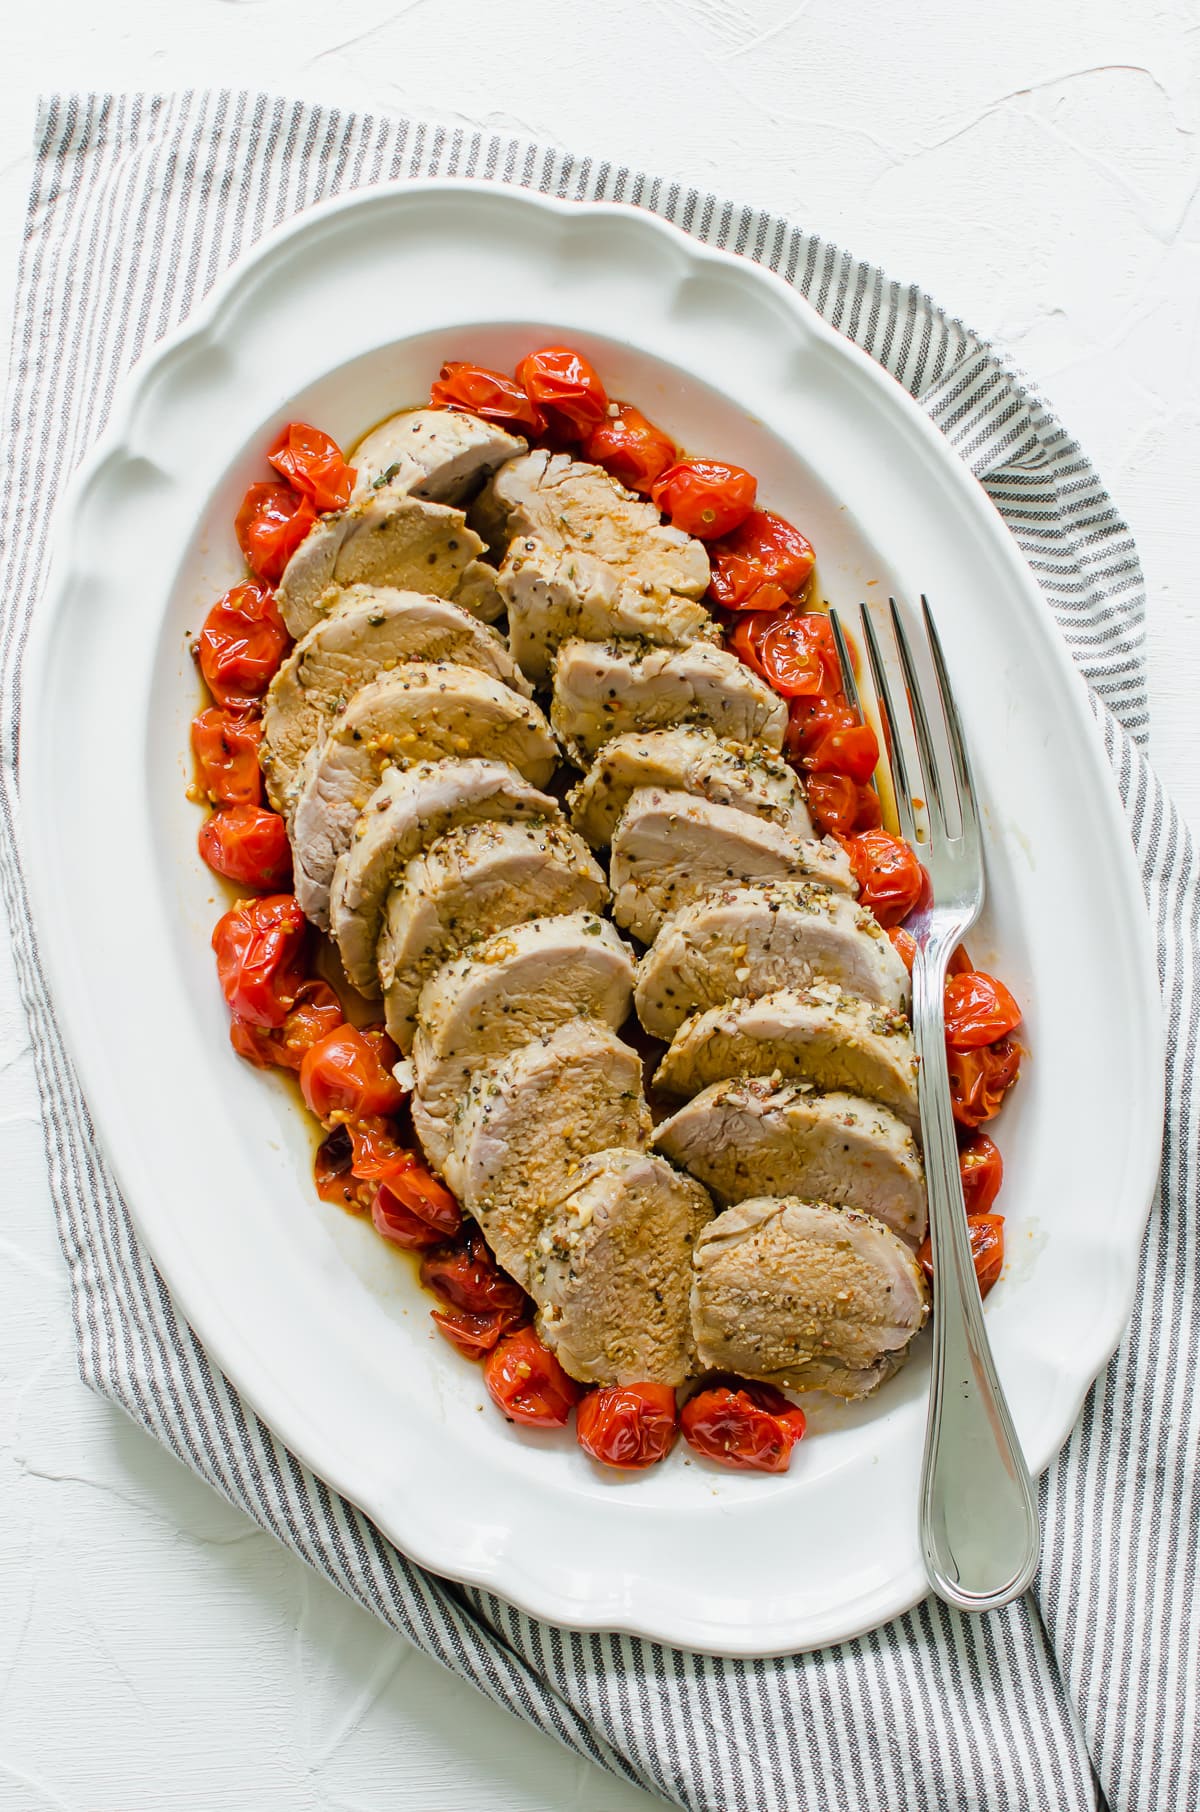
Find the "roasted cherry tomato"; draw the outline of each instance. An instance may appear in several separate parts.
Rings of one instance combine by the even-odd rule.
[[[300,1069],[300,1087],[307,1106],[326,1125],[334,1120],[359,1121],[394,1113],[403,1103],[406,1093],[390,1072],[399,1054],[383,1031],[366,1031],[345,1023],[325,1035],[306,1052]]]
[[[857,783],[842,773],[821,773],[808,776],[806,782],[807,801],[814,824],[822,834],[835,834],[845,837],[855,832],[878,827],[881,817],[878,797],[870,787]]]
[[[889,927],[887,931],[887,936],[900,956],[911,977],[917,948],[915,940],[910,933],[900,927]]]
[[[772,610],[799,596],[811,578],[816,558],[811,543],[785,519],[769,511],[754,508],[737,527],[710,547],[710,597],[726,609]]]
[[[439,1296],[449,1308],[473,1314],[501,1311],[522,1316],[528,1313],[528,1302],[523,1289],[500,1269],[478,1228],[468,1225],[465,1241],[433,1252],[421,1263],[421,1283]]]
[[[257,805],[240,804],[223,807],[212,813],[200,828],[198,835],[198,851],[211,869],[238,884],[278,892],[290,883],[292,868],[290,848],[284,821],[278,814]]]
[[[875,732],[866,724],[856,722],[827,732],[805,758],[805,767],[812,773],[832,773],[844,775],[862,786],[872,778],[879,759],[879,747]]]
[[[478,1313],[433,1310],[430,1317],[445,1338],[465,1357],[471,1360],[481,1360],[494,1349],[502,1337],[522,1326],[526,1318],[525,1311],[515,1312],[496,1310]]]
[[[280,1028],[269,1030],[233,1015],[230,1029],[231,1042],[239,1055],[261,1068],[275,1067],[298,1071],[306,1051],[316,1042],[341,1023],[344,1017],[338,997],[326,982],[311,980],[302,984],[297,993],[294,1005]]]
[[[518,431],[539,432],[543,425],[542,418],[520,384],[500,372],[462,361],[451,361],[443,364],[438,379],[431,387],[431,405],[436,408],[464,410]]]
[[[198,714],[192,724],[191,736],[200,786],[211,802],[218,805],[257,805],[261,800],[262,786],[258,754],[261,737],[261,723],[256,719],[231,713],[218,707],[210,707]]]
[[[371,1216],[376,1231],[384,1238],[408,1250],[422,1250],[440,1243],[445,1235],[410,1209],[382,1184],[375,1192],[371,1204]]]
[[[677,1438],[678,1420],[674,1388],[662,1384],[644,1383],[597,1388],[585,1394],[577,1409],[576,1432],[579,1445],[597,1462],[625,1469],[640,1469],[661,1461],[669,1453]]]
[[[1006,1037],[993,1045],[962,1051],[948,1049],[947,1054],[954,1118],[963,1126],[973,1129],[995,1117],[1003,1103],[1006,1092],[1018,1080],[1021,1050]]]
[[[770,677],[763,664],[761,656],[761,646],[766,627],[773,621],[773,612],[747,612],[739,617],[733,627],[726,635],[726,645],[746,665],[761,678],[770,683]]]
[[[981,1297],[985,1297],[1001,1275],[1004,1259],[1004,1217],[985,1213],[969,1214],[967,1220],[972,1256]],[[934,1274],[931,1240],[927,1237],[918,1252],[918,1259],[931,1281]]]
[[[924,872],[915,854],[906,842],[881,829],[853,834],[845,843],[853,874],[859,886],[859,903],[871,909],[882,926],[889,927],[900,923],[918,902],[924,887]]]
[[[787,610],[774,615],[763,631],[759,645],[760,657],[768,679],[775,690],[783,697],[810,697],[820,693],[836,695],[840,690],[840,673],[829,619],[819,613],[803,613]]]
[[[197,642],[198,660],[206,683],[218,703],[236,708],[252,705],[266,689],[283,658],[289,640],[270,590],[252,580],[231,589],[210,610]]]
[[[827,692],[796,697],[789,700],[789,720],[785,735],[785,750],[791,757],[803,759],[813,752],[831,732],[858,727],[859,720],[842,697]]]
[[[294,1005],[305,980],[304,962],[307,922],[296,899],[289,894],[242,901],[219,919],[211,938],[217,960],[218,976],[227,1004],[239,1017],[255,1025],[270,1028],[283,1026]]]
[[[1003,1161],[998,1148],[986,1134],[977,1133],[959,1150],[959,1165],[966,1208],[968,1215],[983,1214],[990,1210],[999,1192],[1003,1179]]]
[[[529,353],[516,367],[515,377],[547,427],[572,440],[585,439],[607,416],[608,399],[598,374],[586,359],[571,349],[551,346]]]
[[[686,1442],[701,1454],[734,1468],[779,1473],[789,1469],[792,1448],[803,1435],[806,1422],[802,1411],[771,1386],[757,1383],[735,1380],[703,1388],[684,1404],[679,1417]]]
[[[350,1132],[354,1152],[353,1167],[356,1176],[365,1182],[378,1183],[391,1199],[382,1206],[390,1210],[394,1203],[433,1228],[442,1240],[455,1236],[461,1228],[461,1214],[455,1197],[428,1169],[416,1151],[398,1144],[385,1123],[371,1119],[352,1126]],[[380,1033],[369,1033],[368,1037],[382,1037]]]
[[[1012,995],[1002,983],[984,972],[969,970],[949,976],[945,988],[945,1018],[947,1043],[953,1050],[969,1050],[992,1044],[1017,1028],[1021,1019],[1021,1010]]]
[[[294,491],[307,499],[318,513],[344,509],[349,502],[357,474],[355,469],[347,465],[338,444],[325,432],[306,423],[292,422],[283,429],[268,451],[267,459],[287,481]]]
[[[714,460],[696,459],[680,461],[669,467],[652,486],[651,493],[654,502],[675,527],[702,540],[710,540],[725,536],[742,523],[753,508],[757,487],[755,478],[743,469]]]
[[[314,1162],[314,1180],[319,1199],[356,1211],[364,1211],[371,1201],[372,1188],[360,1182],[352,1175],[353,1148],[346,1126],[338,1126],[331,1131],[319,1146]]]
[[[532,1328],[526,1327],[504,1336],[486,1359],[484,1377],[489,1394],[508,1419],[525,1425],[563,1427],[581,1393],[579,1385],[567,1375],[553,1354],[545,1347]]]
[[[273,584],[279,580],[292,555],[307,536],[317,519],[312,502],[285,484],[261,482],[249,486],[235,520],[235,531],[240,548],[252,573],[260,580]]]
[[[617,480],[633,491],[649,495],[657,481],[677,459],[674,442],[632,405],[621,405],[615,415],[610,415],[588,436],[583,449],[586,459],[601,465]]]

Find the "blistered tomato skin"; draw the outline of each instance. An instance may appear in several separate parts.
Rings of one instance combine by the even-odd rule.
[[[676,460],[676,449],[671,439],[631,405],[621,405],[615,415],[609,415],[585,442],[583,450],[587,460],[602,465],[618,482],[643,495],[650,495],[655,484]]]
[[[804,1413],[769,1385],[735,1379],[703,1388],[685,1403],[679,1417],[685,1439],[694,1450],[719,1463],[735,1469],[780,1473],[788,1470],[794,1445],[803,1435],[806,1427]]]
[[[209,611],[195,648],[204,680],[217,702],[236,711],[254,708],[283,660],[289,641],[270,588],[250,580],[226,592]]]
[[[679,1432],[674,1388],[660,1384],[646,1383],[601,1387],[588,1392],[577,1407],[576,1434],[580,1447],[599,1463],[621,1469],[639,1470],[662,1461],[671,1450]]]
[[[695,459],[680,461],[666,470],[652,486],[651,495],[654,502],[676,528],[706,542],[726,535],[746,519],[753,507],[757,486],[752,475],[740,468],[713,460]]]
[[[304,960],[308,931],[307,921],[294,896],[283,894],[240,902],[218,921],[212,936],[220,983],[229,1009],[252,1025],[269,1028],[283,1027],[306,980]]]
[[[485,1361],[485,1384],[494,1402],[509,1420],[531,1427],[564,1427],[581,1393],[581,1387],[566,1374],[557,1360],[530,1328],[522,1328],[503,1337]]]
[[[321,513],[338,511],[348,506],[357,472],[347,465],[338,444],[322,430],[302,422],[291,422],[285,426],[268,451],[268,461],[285,479],[292,490],[307,500],[314,510]]]
[[[259,761],[262,722],[243,713],[236,713],[214,706],[201,711],[192,722],[192,746],[196,761],[200,788],[211,803],[218,805],[259,805],[262,797],[262,784]]]
[[[393,1114],[403,1104],[405,1093],[390,1071],[398,1056],[385,1034],[369,1032],[344,1023],[326,1034],[306,1051],[300,1069],[300,1087],[307,1106],[323,1124],[330,1125],[336,1118],[354,1122]]]
[[[984,1212],[968,1214],[967,1221],[972,1258],[981,1296],[985,1298],[1000,1276],[1003,1268],[1005,1247],[1003,1217]],[[931,1241],[928,1237],[919,1249],[918,1260],[931,1282],[934,1276]]]
[[[198,850],[206,864],[217,873],[239,885],[270,891],[279,891],[290,884],[292,875],[291,851],[284,822],[278,814],[253,804],[238,804],[218,808],[202,825],[198,834]]]
[[[272,585],[278,582],[293,554],[316,524],[317,514],[311,501],[285,484],[262,482],[248,488],[235,521],[235,531],[239,546],[251,571],[259,581]]]
[[[544,425],[543,418],[519,383],[496,370],[462,361],[451,361],[443,365],[438,378],[431,387],[431,407],[470,412],[518,433],[538,433]]]
[[[583,439],[602,424],[607,415],[608,399],[598,374],[584,356],[569,348],[552,346],[540,349],[526,356],[517,366],[515,376],[546,428],[571,442]]]

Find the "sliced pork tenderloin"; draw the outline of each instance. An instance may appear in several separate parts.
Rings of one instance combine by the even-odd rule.
[[[695,1370],[690,1309],[694,1252],[699,1236],[712,1219],[712,1206],[704,1189],[656,1156],[629,1150],[606,1150],[585,1158],[567,1191],[544,1219],[536,1244],[529,1288],[538,1306],[537,1329],[569,1375],[582,1382],[603,1385],[649,1382],[678,1386]]]
[[[481,622],[493,625],[505,614],[505,602],[498,589],[498,575],[496,569],[483,559],[472,559],[464,569],[453,596],[455,601]]]
[[[614,640],[601,643],[572,639],[561,644],[555,657],[552,720],[577,764],[586,769],[606,742],[615,736],[693,723],[710,729],[718,737],[746,745],[760,744],[775,755],[781,750],[788,717],[786,704],[765,682],[725,649],[700,642],[681,648],[654,648],[641,642]]]
[[[540,918],[512,926],[471,946],[466,954],[439,967],[425,984],[419,998],[412,1056],[416,1084],[412,1102],[413,1121],[427,1158],[441,1170],[452,1142],[454,1119],[470,1078],[479,1066],[573,1019],[590,1018],[617,1030],[628,1016],[633,982],[633,954],[610,923],[587,911]]]
[[[725,1211],[702,1232],[697,1243],[691,1310],[700,1364],[796,1391],[822,1389],[850,1399],[869,1393],[897,1370],[929,1314],[929,1291],[910,1248],[877,1219],[852,1209],[790,1197],[749,1200]]]
[[[595,1021],[579,1019],[527,1043],[475,1073],[455,1124],[453,1144],[444,1168],[447,1183],[479,1223],[499,1264],[527,1290],[532,1280],[532,1262],[543,1223],[571,1187],[584,1161],[596,1152],[616,1147],[644,1150],[651,1121],[643,1096],[640,1059],[611,1030]]]
[[[746,1076],[765,1076],[810,1083],[817,1088],[846,1091],[883,1104],[914,1128],[918,1121],[915,1053],[907,1022],[826,983],[807,989],[785,988],[756,1000],[737,1000],[689,1017],[677,1031],[653,1080],[667,1094],[690,1098],[717,1081]]]
[[[855,886],[845,853],[833,839],[801,839],[772,823],[731,807],[681,793],[648,788],[633,792],[613,834],[610,871],[616,921],[646,943],[653,941],[668,916],[715,889],[743,884],[806,879],[849,891]]]
[[[766,819],[797,836],[811,838],[812,826],[802,786],[794,771],[783,761],[757,748],[720,740],[711,731],[694,725],[621,734],[604,743],[590,768],[569,794],[568,806],[573,824],[594,848],[607,847],[632,793],[646,786],[686,793]]]
[[[425,408],[404,411],[388,419],[360,440],[349,461],[358,471],[353,495],[354,501],[386,489],[420,499],[458,505],[472,497],[499,465],[527,451],[527,441],[468,412]]]
[[[906,1238],[919,1243],[926,1231],[926,1199],[923,1166],[911,1131],[896,1115],[878,1104],[840,1091],[819,1094],[809,1084],[785,1083],[768,1076],[744,1076],[712,1084],[655,1129],[653,1146],[702,1183],[722,1208],[757,1197],[792,1195],[858,1209],[872,1215]]]
[[[388,898],[376,953],[388,1031],[403,1052],[411,1049],[415,1033],[417,1004],[425,982],[438,966],[464,951],[473,941],[532,919],[584,911],[596,913],[609,899],[603,875],[583,841],[565,825],[493,822],[461,826],[440,837],[412,860]]]

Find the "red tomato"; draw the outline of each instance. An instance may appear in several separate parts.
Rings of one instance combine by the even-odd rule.
[[[729,1467],[778,1473],[788,1470],[793,1445],[805,1433],[804,1413],[768,1385],[735,1380],[702,1389],[685,1403],[679,1416],[685,1440],[697,1451]]]
[[[431,407],[455,410],[464,410],[511,428],[536,432],[543,426],[542,418],[520,385],[503,374],[485,367],[460,361],[443,363],[438,379],[431,388]]]
[[[789,701],[789,720],[785,736],[785,748],[792,757],[805,757],[818,747],[824,738],[833,731],[858,727],[859,720],[843,699],[827,692],[816,695],[795,697]]]
[[[806,789],[808,804],[815,825],[821,833],[847,837],[856,831],[878,828],[881,821],[879,797],[870,786],[858,784],[842,773],[821,773],[807,776]]]
[[[783,518],[767,510],[752,510],[737,528],[710,547],[711,574],[710,595],[716,603],[728,609],[773,609],[800,594],[811,578],[816,558],[810,541]]]
[[[882,828],[882,808],[879,796],[871,785],[858,785],[857,790],[858,808],[854,829],[859,832]]]
[[[316,514],[312,502],[284,484],[261,482],[249,486],[235,519],[235,534],[248,566],[256,578],[272,584],[279,580],[290,559],[316,522]]]
[[[243,715],[235,715],[217,707],[209,707],[197,715],[192,724],[191,737],[200,786],[212,803],[220,805],[257,805],[261,799],[262,787],[258,756],[261,733],[261,722]]]
[[[300,1070],[300,1090],[311,1112],[327,1126],[335,1119],[356,1121],[394,1113],[403,1103],[406,1093],[390,1072],[399,1054],[383,1032],[370,1033],[345,1023],[322,1037],[305,1053]]]
[[[371,1205],[372,1220],[376,1231],[384,1238],[408,1250],[421,1250],[440,1243],[444,1235],[401,1202],[384,1184],[375,1191]]]
[[[339,1000],[331,987],[321,980],[304,982],[297,992],[295,1003],[281,1028],[269,1030],[233,1015],[230,1029],[231,1042],[239,1055],[261,1068],[275,1067],[299,1071],[304,1054],[310,1046],[343,1021],[344,1016]]]
[[[502,1310],[475,1313],[433,1310],[430,1317],[445,1338],[465,1357],[471,1360],[481,1360],[495,1348],[501,1338],[521,1326],[524,1318],[523,1311],[515,1315]]]
[[[887,930],[887,936],[900,956],[911,977],[917,947],[912,935],[900,927],[892,927]]]
[[[913,850],[902,840],[881,829],[853,834],[845,843],[853,874],[859,886],[859,902],[872,910],[881,925],[888,928],[901,922],[918,902],[924,885],[924,872]]]
[[[855,723],[828,731],[805,758],[805,765],[811,772],[842,774],[863,785],[871,779],[879,760],[879,747],[875,732],[867,724]]]
[[[338,1126],[324,1139],[318,1149],[314,1162],[314,1181],[320,1199],[357,1212],[364,1210],[370,1202],[372,1190],[354,1177],[352,1169],[353,1149],[346,1126]]]
[[[520,1286],[500,1269],[478,1228],[469,1226],[464,1244],[444,1247],[424,1260],[421,1267],[421,1282],[443,1300],[450,1308],[470,1314],[481,1314],[497,1311],[525,1315],[528,1308],[527,1298]]]
[[[230,1010],[251,1024],[269,1028],[282,1027],[295,1003],[305,979],[303,963],[308,922],[293,895],[279,895],[240,902],[217,922],[211,940],[216,955],[219,981]]]
[[[531,1328],[527,1327],[505,1335],[486,1359],[484,1378],[490,1395],[508,1419],[525,1425],[562,1427],[566,1425],[572,1408],[582,1394],[579,1385],[565,1373],[556,1358],[543,1344]]]
[[[755,478],[743,469],[714,460],[697,459],[680,461],[667,469],[652,486],[651,493],[654,502],[676,528],[704,540],[716,539],[729,533],[743,522],[753,508],[757,487]]]
[[[768,679],[776,691],[786,698],[811,697],[821,693],[837,695],[841,684],[836,649],[828,619],[816,613],[797,613],[789,610],[778,614],[768,622],[760,642],[760,656]]]
[[[608,399],[598,375],[588,361],[570,348],[546,347],[529,354],[516,366],[515,377],[537,412],[545,417],[546,425],[573,441],[586,437],[606,419]]]
[[[774,619],[772,612],[749,612],[739,617],[733,627],[726,635],[726,645],[746,665],[761,678],[770,683],[770,677],[761,660],[761,646],[765,630]]]
[[[355,469],[348,466],[338,445],[327,433],[306,423],[292,422],[283,429],[268,451],[267,459],[289,483],[292,489],[308,500],[317,512],[338,511],[348,505],[357,474]]]
[[[1020,1023],[1021,1011],[1013,996],[1002,983],[984,972],[965,971],[949,976],[945,988],[946,1041],[953,1050],[969,1050],[992,1044],[1014,1030]]]
[[[981,1297],[985,1297],[998,1279],[1002,1270],[1004,1258],[1004,1217],[983,1213],[968,1215],[967,1220],[972,1256]],[[934,1275],[931,1240],[927,1237],[918,1252],[918,1259],[931,1281]]]
[[[198,660],[206,683],[219,704],[243,708],[258,698],[266,689],[283,658],[289,640],[270,590],[254,581],[231,588],[210,610],[197,642]]]
[[[353,1168],[356,1176],[364,1182],[377,1183],[386,1190],[389,1200],[381,1206],[389,1212],[400,1207],[435,1230],[442,1241],[460,1232],[461,1214],[456,1199],[428,1169],[416,1151],[399,1145],[383,1121],[371,1120],[350,1127],[350,1136],[354,1151]],[[371,1033],[369,1037],[380,1038],[383,1034]]]
[[[947,1053],[954,1117],[961,1125],[973,1129],[995,1117],[1003,1103],[1005,1094],[1018,1079],[1021,1053],[1019,1047],[1006,1038],[993,1045],[965,1051],[949,1049]]]
[[[627,404],[620,406],[615,416],[609,415],[590,435],[582,447],[586,458],[603,466],[613,477],[633,491],[649,495],[658,479],[675,462],[676,450],[673,441],[634,407]]]
[[[654,1383],[604,1387],[587,1392],[577,1408],[576,1437],[583,1450],[600,1463],[627,1469],[641,1469],[664,1459],[674,1444],[679,1430],[674,1388]]]
[[[198,851],[211,869],[240,885],[278,891],[290,884],[292,870],[291,853],[284,821],[278,814],[253,804],[239,804],[220,808],[209,816],[198,832]]]
[[[959,1164],[967,1215],[984,1214],[990,1209],[998,1194],[1003,1180],[1003,1161],[998,1148],[986,1134],[978,1133],[959,1149]]]

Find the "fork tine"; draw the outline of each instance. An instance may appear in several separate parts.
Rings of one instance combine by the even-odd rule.
[[[919,755],[925,778],[925,801],[931,839],[936,828],[945,836],[945,809],[942,784],[928,718],[907,635],[895,598],[889,600],[892,626],[904,673],[909,706],[917,741]]]
[[[934,665],[955,773],[958,785],[961,826],[960,835],[965,839],[978,837],[978,816],[973,781],[964,733],[948,674],[940,638],[926,597],[922,593],[921,602],[925,627]]]
[[[830,607],[829,616],[837,652],[844,691],[849,705],[863,725],[868,723],[856,678],[848,640],[836,610]],[[868,783],[878,795],[878,786],[874,773]]]
[[[875,693],[881,706],[886,727],[897,814],[901,833],[909,843],[915,845],[917,841],[915,818],[912,805],[913,789],[909,778],[898,716],[895,710],[872,620],[866,604],[860,604],[860,614]]]

